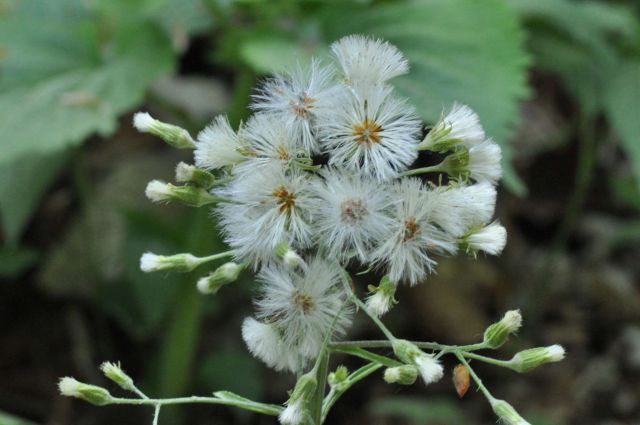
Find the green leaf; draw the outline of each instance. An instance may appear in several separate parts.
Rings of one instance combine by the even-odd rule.
[[[0,249],[0,277],[17,277],[27,269],[35,264],[38,258],[37,252],[26,248],[21,248],[19,249]]]
[[[620,136],[624,148],[632,164],[637,183],[640,185],[640,118],[639,114],[640,108],[640,60],[626,62],[617,68],[609,84],[605,100],[606,115]]]
[[[354,33],[370,34],[384,38],[398,46],[407,56],[411,65],[410,75],[393,81],[399,91],[410,99],[426,122],[435,122],[444,110],[456,101],[467,104],[477,111],[489,135],[501,144],[504,151],[507,182],[512,189],[522,192],[523,188],[510,168],[511,153],[507,142],[518,122],[519,115],[518,104],[528,93],[526,81],[527,56],[523,48],[523,35],[516,15],[503,0],[414,0],[393,2],[376,7],[347,9],[333,5],[325,20],[325,30],[331,39]]]
[[[262,73],[269,73],[282,71],[290,69],[298,63],[305,63],[311,60],[311,56],[327,55],[327,49],[307,49],[302,44],[291,38],[284,36],[263,34],[259,33],[253,35],[243,42],[240,46],[239,54],[241,59],[256,71]]]
[[[615,42],[633,44],[639,33],[638,23],[634,18],[630,8],[625,6],[593,2],[580,2],[568,0],[512,0],[511,2],[528,28],[529,32],[529,46],[534,55],[536,65],[541,69],[558,75],[569,90],[581,104],[582,109],[592,114],[599,112],[602,108],[605,89],[610,71],[616,68],[618,60],[618,53]]]
[[[10,414],[2,411],[0,411],[0,425],[36,425],[36,423]]]
[[[0,140],[1,164],[9,163],[35,153],[50,153],[81,142],[84,138],[96,132],[105,135],[112,133],[117,125],[117,117],[140,103],[149,84],[159,75],[167,73],[173,68],[174,56],[170,44],[164,33],[150,22],[138,21],[126,26],[111,26],[96,14],[81,5],[86,2],[66,0],[60,2],[60,10],[50,7],[37,8],[42,2],[35,0],[26,0],[20,3],[0,22],[0,38],[4,55],[0,80],[0,127],[4,136]]]
[[[32,216],[39,203],[40,199],[66,162],[67,157],[65,153],[56,153],[49,155],[36,155],[27,157],[18,162],[0,164],[0,212],[2,227],[7,243],[12,246],[16,245],[26,225]]]

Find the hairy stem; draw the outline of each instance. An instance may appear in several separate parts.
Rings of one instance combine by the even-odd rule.
[[[331,342],[330,347],[334,349],[351,348],[388,348],[392,347],[392,343],[387,340],[356,340],[350,341]],[[482,343],[458,346],[441,344],[432,342],[409,341],[421,349],[442,350],[452,351],[455,350],[459,350],[467,352],[480,350],[488,348]]]
[[[488,390],[482,382],[482,381],[479,377],[471,367],[468,362],[463,355],[463,353],[457,351],[453,353],[458,359],[467,369],[479,388],[485,396],[490,402],[495,399]]]

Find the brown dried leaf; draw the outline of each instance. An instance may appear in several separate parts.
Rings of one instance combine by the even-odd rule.
[[[470,375],[468,369],[462,364],[458,364],[453,371],[453,383],[458,395],[461,399],[466,394],[470,386]]]

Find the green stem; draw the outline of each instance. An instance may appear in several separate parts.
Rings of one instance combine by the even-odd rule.
[[[157,407],[173,405],[196,404],[217,404],[238,407],[253,411],[258,411],[261,413],[274,416],[278,416],[283,410],[282,406],[246,401],[240,401],[233,399],[214,397],[191,396],[189,397],[168,398],[160,399],[139,399],[117,398],[112,398],[109,404],[114,405],[152,406]]]
[[[339,352],[357,357],[374,362],[387,367],[393,367],[402,366],[403,363],[393,359],[370,352],[361,348],[353,347],[347,347],[343,348],[333,348],[333,351]]]
[[[402,176],[409,176],[427,173],[443,172],[447,172],[444,168],[444,161],[436,165],[420,168],[408,170],[400,174]]]
[[[421,349],[442,350],[452,351],[459,350],[467,352],[481,350],[487,348],[484,343],[482,343],[458,346],[441,344],[432,342],[409,341]],[[355,341],[348,341],[334,342],[330,344],[330,347],[334,349],[351,348],[388,348],[392,347],[392,342],[385,340],[357,340]]]
[[[392,342],[398,339],[395,337],[378,317],[371,313],[366,306],[351,290],[349,283],[351,279],[349,273],[344,269],[342,269],[342,275],[344,288],[350,299],[356,306],[364,311],[376,325],[377,325],[387,338],[387,339]]]
[[[372,362],[351,373],[339,390],[332,388],[329,394],[323,402],[322,409],[321,423],[324,423],[329,412],[337,400],[356,383],[370,375],[382,367],[382,365],[375,362]]]
[[[455,355],[461,363],[465,366],[476,383],[478,387],[483,393],[489,402],[495,401],[495,399],[484,385],[479,377],[471,367],[461,352],[454,352]]]
[[[235,254],[235,250],[229,250],[224,252],[223,252],[204,257],[200,257],[199,259],[201,264],[219,259],[230,257],[234,256]]]
[[[316,392],[313,399],[312,411],[313,425],[321,425],[322,417],[322,411],[323,401],[325,394],[329,360],[330,356],[326,346],[321,355],[322,359],[318,362],[319,366],[317,372],[317,385]]]
[[[460,352],[464,357],[474,359],[500,367],[511,368],[511,363],[508,361],[497,359],[492,358],[468,352]]]

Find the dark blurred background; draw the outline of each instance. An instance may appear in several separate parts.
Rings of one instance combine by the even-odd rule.
[[[205,268],[189,274],[142,274],[137,266],[141,252],[206,254],[223,249],[207,211],[152,205],[144,196],[144,187],[153,177],[171,181],[175,164],[191,158],[131,129],[132,112],[143,110],[196,133],[217,114],[227,112],[235,125],[246,116],[251,89],[262,76],[314,55],[326,57],[330,42],[351,33],[375,34],[396,44],[411,59],[412,74],[395,81],[397,88],[415,104],[426,123],[433,123],[454,100],[477,109],[487,130],[504,148],[506,175],[500,190],[497,216],[508,228],[508,245],[501,258],[441,259],[437,274],[418,287],[400,289],[399,304],[385,320],[398,336],[453,344],[477,342],[486,326],[508,309],[521,308],[526,323],[521,333],[498,353],[506,359],[522,348],[558,343],[567,347],[567,360],[523,375],[478,364],[477,371],[495,395],[508,400],[534,425],[640,424],[640,8],[638,1],[505,0],[325,1],[175,0],[0,0],[0,424],[151,424],[152,411],[142,408],[96,407],[57,395],[57,377],[68,375],[115,390],[96,369],[103,360],[119,360],[145,391],[155,396],[173,396],[227,389],[258,400],[282,403],[293,377],[272,373],[248,354],[240,337],[240,321],[251,312],[252,276],[210,298],[197,295],[194,284]],[[459,401],[448,376],[435,386],[388,386],[378,373],[350,391],[329,416],[327,424],[494,424],[495,418],[481,395],[471,391]],[[190,406],[163,410],[161,424],[270,424],[276,420],[222,407]],[[369,322],[360,318],[350,332],[353,339],[381,337]],[[373,278],[367,275],[357,283],[361,294]],[[335,358],[352,369],[358,368],[358,360]]]

